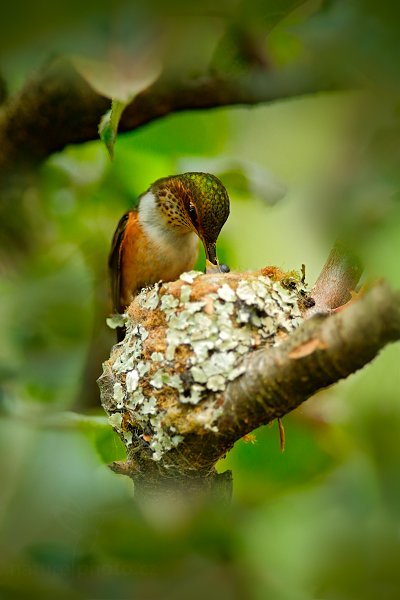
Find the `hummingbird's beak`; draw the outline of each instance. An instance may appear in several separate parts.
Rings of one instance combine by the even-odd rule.
[[[215,242],[213,243],[204,243],[205,251],[207,260],[214,265],[218,265],[218,261],[216,251],[216,244]]]
[[[216,251],[216,242],[212,243],[204,243],[204,245],[206,256],[206,274],[213,273],[217,273],[221,272],[219,265],[217,256]]]

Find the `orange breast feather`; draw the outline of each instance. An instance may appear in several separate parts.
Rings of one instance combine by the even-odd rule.
[[[115,291],[114,298],[115,309],[120,312],[124,310],[141,288],[149,286],[161,280],[170,281],[177,279],[182,272],[193,268],[198,254],[198,240],[196,234],[180,235],[172,242],[165,239],[162,235],[158,238],[150,238],[143,229],[139,221],[139,216],[137,212],[131,210],[126,216],[119,230],[119,237],[116,241],[117,231],[114,237],[114,250],[111,255],[114,259],[113,266],[110,262]],[[117,255],[118,261],[114,261]]]
[[[130,212],[121,246],[121,261],[120,266],[121,270],[120,291],[120,304],[125,307],[130,303],[133,297],[139,290],[142,285],[139,280],[145,267],[143,263],[145,256],[145,247],[147,246],[144,233],[139,221],[137,212]]]

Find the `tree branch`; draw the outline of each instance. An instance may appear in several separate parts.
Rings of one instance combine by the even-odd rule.
[[[316,315],[308,320],[276,348],[264,349],[250,355],[245,361],[246,369],[243,376],[228,386],[225,395],[223,415],[218,422],[220,432],[228,432],[232,439],[237,439],[257,427],[291,411],[319,390],[326,387],[355,372],[372,360],[385,345],[400,338],[400,292],[395,292],[385,283],[379,283],[362,298],[354,302],[338,313],[330,315]]]
[[[67,60],[57,59],[44,66],[22,89],[17,95],[8,99],[0,113],[0,173],[37,165],[52,153],[60,150],[70,143],[83,142],[95,138],[100,117],[110,106],[110,101],[96,93]]]
[[[80,143],[98,138],[98,125],[101,117],[110,106],[110,100],[99,94],[89,85],[66,59],[56,59],[45,66],[24,87],[18,94],[7,101],[0,114],[0,173],[21,165],[36,165],[54,152],[62,150],[68,144]],[[135,97],[125,110],[120,121],[119,132],[129,131],[173,112],[233,105],[252,105],[280,99],[340,88],[339,84],[310,66],[298,66],[281,71],[274,71],[260,68],[237,76],[220,73],[206,73],[198,77],[171,78],[162,75],[157,81]]]

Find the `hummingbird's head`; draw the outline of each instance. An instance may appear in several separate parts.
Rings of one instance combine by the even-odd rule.
[[[169,226],[182,231],[195,231],[201,240],[204,246],[207,260],[218,266],[218,261],[216,253],[216,242],[219,234],[229,214],[229,199],[226,189],[218,178],[208,173],[190,172],[161,179],[155,182],[150,188],[155,194],[160,208]]]

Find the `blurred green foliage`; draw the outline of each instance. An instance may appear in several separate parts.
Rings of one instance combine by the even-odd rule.
[[[231,510],[213,507],[169,520],[167,515],[149,520],[135,508],[131,483],[110,473],[105,464],[123,458],[123,448],[102,417],[95,380],[114,340],[104,323],[109,310],[106,260],[112,233],[119,217],[156,178],[185,170],[213,169],[228,184],[233,209],[219,241],[219,256],[234,269],[251,269],[274,263],[288,270],[306,264],[308,282],[314,281],[336,236],[349,240],[365,262],[367,279],[383,276],[400,288],[400,232],[399,171],[400,146],[398,4],[393,1],[251,2],[227,0],[219,3],[108,3],[44,2],[24,6],[24,20],[18,1],[8,5],[2,16],[1,63],[10,91],[17,88],[51,51],[101,58],[114,40],[134,51],[164,23],[164,48],[175,71],[199,71],[210,61],[232,70],[245,68],[233,51],[238,22],[253,32],[277,70],[307,62],[351,82],[352,91],[320,94],[253,108],[230,108],[174,115],[117,138],[113,163],[99,140],[66,150],[45,162],[23,194],[22,205],[29,226],[27,247],[3,247],[0,288],[0,464],[0,597],[5,599],[40,598],[83,599],[224,598],[288,600],[391,600],[399,596],[400,526],[400,423],[398,346],[389,347],[368,368],[324,392],[284,419],[287,437],[286,452],[280,454],[277,425],[257,431],[255,443],[240,441],[219,468],[234,470],[234,498]],[[87,420],[65,412],[74,410],[96,416]],[[289,15],[286,8],[303,4]]]

